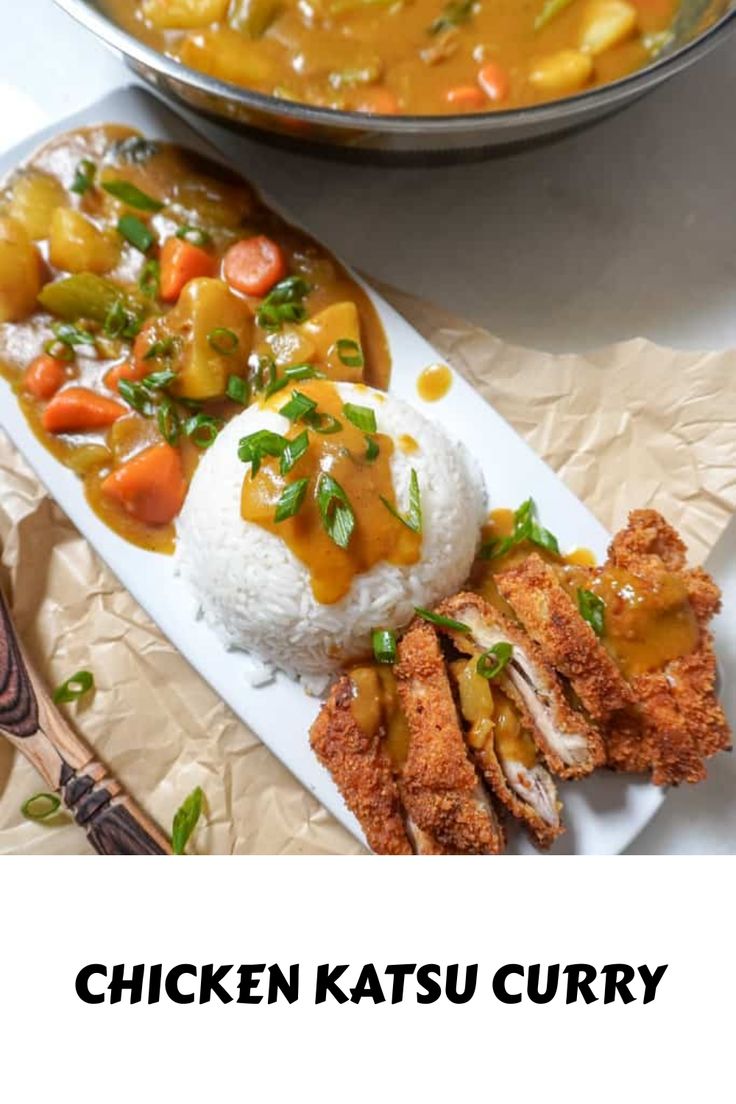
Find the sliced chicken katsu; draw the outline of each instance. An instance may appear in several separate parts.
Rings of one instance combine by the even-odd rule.
[[[564,829],[560,820],[561,806],[553,779],[541,761],[536,742],[532,737],[533,721],[503,672],[491,680],[479,671],[479,655],[451,660],[447,665],[455,687],[461,715],[466,723],[466,741],[477,766],[491,792],[511,815],[525,825],[537,845],[546,849]]]
[[[561,584],[556,570],[533,552],[519,565],[496,576],[496,584],[501,595],[509,604],[526,632],[539,646],[546,661],[567,680],[584,708],[596,722],[605,721],[621,710],[633,706],[634,694],[612,658],[600,642],[593,629],[581,616],[571,597]],[[591,569],[577,568],[574,573],[580,585],[592,574]]]
[[[701,780],[705,774],[704,759],[731,746],[731,735],[726,717],[716,698],[716,661],[708,623],[720,608],[720,590],[703,569],[686,569],[686,547],[677,533],[655,510],[639,510],[631,513],[627,527],[612,540],[607,561],[600,572],[602,597],[606,603],[606,634],[610,650],[630,682],[644,718],[645,739],[654,782],[661,784]],[[629,741],[612,735],[609,753],[613,765],[628,770],[632,749]]]
[[[468,755],[437,634],[432,626],[423,621],[414,621],[398,645],[398,661],[395,671],[400,702],[409,727],[410,736],[407,757],[401,773],[401,796],[408,818],[420,833],[426,833],[442,847],[454,853],[497,854],[504,848],[504,837],[490,800]]]
[[[373,672],[376,678],[375,687],[368,687],[358,676],[355,681],[347,673],[340,677],[310,730],[310,743],[319,760],[331,774],[347,805],[360,822],[371,849],[380,854],[411,854],[413,849],[405,825],[400,797],[390,753],[386,745],[384,722],[377,673]]]
[[[520,627],[478,595],[468,592],[449,598],[438,607],[438,613],[467,627],[467,632],[449,628],[442,629],[452,640],[458,651],[467,655],[477,655],[505,642],[512,644],[513,652],[506,668],[506,692],[519,706],[523,706],[530,720],[530,732],[547,764],[554,774],[567,779],[580,778],[590,773],[604,761],[604,750],[601,736],[584,715],[569,704],[560,681],[538,646]]]

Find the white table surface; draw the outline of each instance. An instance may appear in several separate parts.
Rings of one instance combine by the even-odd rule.
[[[436,301],[516,343],[553,350],[585,349],[639,334],[678,347],[717,348],[736,345],[736,134],[732,120],[736,95],[736,37],[708,59],[626,111],[588,131],[535,150],[483,162],[450,167],[388,169],[332,162],[270,147],[198,122],[253,180],[348,261],[379,278]],[[7,148],[37,128],[78,109],[133,79],[121,62],[47,0],[13,2],[12,22],[0,39],[0,148]],[[705,784],[672,792],[660,813],[630,849],[632,853],[736,853],[736,756],[720,756]],[[736,725],[736,621],[732,614],[718,621],[719,650],[732,723]],[[726,609],[736,608],[736,523],[714,555],[713,568],[729,598]]]

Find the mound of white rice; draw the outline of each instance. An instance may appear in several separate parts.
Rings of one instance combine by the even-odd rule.
[[[481,473],[463,445],[451,442],[440,428],[406,404],[385,394],[349,384],[338,384],[341,399],[375,409],[379,431],[395,438],[408,433],[420,447],[408,455],[397,446],[390,462],[398,503],[407,503],[411,468],[417,470],[423,511],[422,557],[414,566],[400,566],[382,562],[355,578],[348,594],[336,604],[322,605],[314,599],[308,571],[279,537],[240,517],[241,485],[250,468],[238,458],[239,439],[262,428],[286,434],[290,423],[276,412],[252,406],[226,426],[199,465],[178,524],[177,566],[198,600],[205,619],[230,646],[242,648],[290,674],[311,677],[329,675],[344,662],[370,654],[372,628],[400,628],[408,623],[416,606],[429,607],[457,590],[468,576],[486,511],[486,495]]]

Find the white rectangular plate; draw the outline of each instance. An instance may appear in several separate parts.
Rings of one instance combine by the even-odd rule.
[[[9,388],[2,382],[0,393],[0,423],[68,516],[170,640],[248,726],[297,777],[353,834],[364,838],[329,777],[311,754],[307,732],[320,704],[284,676],[264,687],[254,689],[247,680],[245,656],[225,649],[213,632],[197,619],[193,601],[174,572],[171,558],[143,551],[123,541],[100,521],[87,504],[79,478],[53,458],[32,434]],[[416,377],[427,366],[441,359],[436,351],[371,289],[367,288],[388,336],[393,364],[391,391],[442,424],[455,439],[463,439],[483,470],[493,506],[515,506],[532,494],[543,522],[555,531],[563,547],[586,546],[602,557],[608,540],[604,528],[521,438],[459,375],[445,398],[428,406],[417,397]],[[554,848],[555,853],[602,854],[622,851],[653,815],[663,800],[662,791],[646,783],[599,771],[591,780],[562,787],[567,831]],[[53,135],[83,125],[111,122],[137,127],[147,135],[181,143],[213,156],[213,149],[179,117],[150,94],[137,89],[123,89],[37,135],[0,158],[0,173],[7,173]],[[514,836],[510,849],[525,852],[532,849],[523,838]],[[288,212],[282,212],[293,224],[299,221]],[[340,173],[339,164],[325,170]]]

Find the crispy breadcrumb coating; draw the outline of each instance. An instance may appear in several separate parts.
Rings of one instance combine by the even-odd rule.
[[[533,721],[530,732],[542,756],[554,774],[567,779],[582,778],[603,763],[605,758],[602,738],[593,725],[567,702],[562,686],[553,669],[546,661],[539,647],[521,628],[475,593],[465,592],[444,601],[438,608],[439,614],[469,625],[470,637],[452,630],[445,630],[459,651],[468,654],[486,650],[498,641],[506,641],[512,644],[514,650],[506,673],[516,693],[514,700],[523,702]]]
[[[411,736],[408,754],[401,776],[401,794],[407,814],[422,832],[429,833],[440,845],[457,853],[496,854],[503,850],[503,834],[490,802],[483,790],[466,750],[456,708],[436,633],[432,626],[423,621],[415,621],[398,644],[398,662],[395,673],[400,701],[409,726]]]
[[[397,784],[394,779],[391,761],[384,747],[381,733],[366,734],[358,724],[351,708],[354,691],[349,675],[345,674],[339,679],[310,730],[311,745],[320,762],[328,769],[348,806],[362,826],[370,847],[379,854],[405,855],[413,852],[405,826]]]
[[[581,617],[577,608],[558,580],[555,571],[536,554],[531,554],[518,566],[496,576],[496,584],[503,598],[510,604],[525,630],[539,646],[546,661],[569,682],[582,705],[595,721],[605,721],[620,710],[632,706],[634,698],[630,687],[588,623]]]

